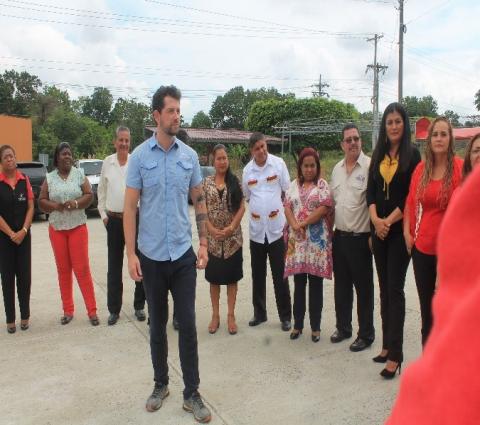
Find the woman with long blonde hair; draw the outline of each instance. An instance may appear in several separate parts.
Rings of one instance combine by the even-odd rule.
[[[429,129],[425,147],[425,159],[419,163],[412,176],[409,192],[404,213],[404,234],[407,250],[411,253],[417,289],[420,303],[422,323],[421,333],[422,337],[422,345],[425,345],[432,326],[432,313],[431,306],[436,284],[437,274],[437,233],[454,189],[461,183],[463,160],[455,156],[453,131],[450,122],[445,117],[438,117],[432,123]]]

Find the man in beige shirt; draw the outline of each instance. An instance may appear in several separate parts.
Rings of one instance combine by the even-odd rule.
[[[126,127],[121,126],[117,128],[114,143],[116,153],[106,157],[103,163],[98,190],[98,209],[107,231],[108,257],[107,288],[107,302],[109,313],[108,324],[113,325],[118,321],[120,311],[122,306],[123,284],[122,274],[125,242],[123,227],[123,215],[126,173],[128,164],[130,143],[130,130]],[[146,317],[144,312],[145,296],[143,285],[141,281],[135,282],[134,303],[135,317],[140,321],[144,321]]]
[[[348,124],[343,129],[341,147],[344,153],[344,159],[337,163],[333,170],[330,186],[335,200],[335,229],[333,241],[333,250],[334,290],[336,317],[336,330],[331,337],[331,342],[337,343],[352,336],[353,287],[355,287],[357,298],[357,311],[359,330],[357,338],[350,346],[351,351],[361,351],[370,346],[374,340],[375,334],[373,323],[373,270],[372,255],[369,244],[370,226],[366,195],[370,158],[362,152],[362,143],[358,128],[355,124]]]

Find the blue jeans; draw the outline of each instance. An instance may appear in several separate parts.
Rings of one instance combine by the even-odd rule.
[[[196,271],[196,257],[191,246],[180,258],[174,261],[158,261],[152,260],[140,253],[140,259],[143,276],[143,280],[150,320],[150,342],[152,363],[154,371],[154,379],[156,383],[168,385],[168,345],[166,331],[168,316],[168,290],[172,293],[176,317],[179,324],[179,353],[185,388],[183,394],[185,399],[190,397],[198,388],[199,382],[197,336],[195,318]]]

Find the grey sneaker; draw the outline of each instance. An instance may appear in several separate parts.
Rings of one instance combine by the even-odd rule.
[[[163,399],[165,399],[169,394],[168,386],[163,384],[156,383],[153,392],[147,400],[146,405],[146,411],[153,412],[159,409],[162,405]]]
[[[194,418],[201,423],[205,423],[210,422],[211,418],[211,412],[204,404],[199,393],[195,391],[189,398],[184,400],[183,409],[189,412],[193,413]]]

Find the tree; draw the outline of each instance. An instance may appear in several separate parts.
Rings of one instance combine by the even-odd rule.
[[[274,100],[259,101],[253,104],[245,124],[248,130],[271,134],[274,126],[297,119],[304,119],[319,120],[332,119],[357,120],[359,117],[359,113],[352,104],[346,103],[331,99],[320,97],[315,98],[301,99],[290,98],[282,100]],[[302,148],[306,146],[313,146],[321,150],[339,149],[339,134],[333,132],[313,135],[302,135],[292,136],[292,141],[297,152]]]
[[[429,117],[433,117],[437,116],[438,110],[438,106],[437,101],[433,99],[431,95],[420,98],[415,97],[417,96],[408,96],[402,99],[402,103],[405,107],[409,116],[412,117],[419,117],[424,116]]]
[[[480,89],[476,92],[475,97],[475,98],[474,102],[476,106],[477,110],[479,110],[480,112]]]
[[[213,124],[210,118],[205,112],[201,110],[201,111],[197,112],[193,118],[191,123],[191,127],[194,128],[212,128]]]
[[[238,86],[231,89],[222,96],[218,96],[212,105],[209,114],[215,128],[231,128],[244,129],[246,120],[251,107],[255,102],[260,100],[293,98],[294,94],[288,94],[284,95],[279,93],[277,89],[273,88],[264,88],[249,90],[244,90],[243,86]]]
[[[105,126],[110,122],[110,115],[113,103],[113,96],[107,88],[101,87],[96,87],[91,96],[79,98],[79,104],[81,114],[92,119]]]
[[[42,84],[39,78],[26,72],[19,73],[13,70],[6,70],[0,77],[0,113],[12,115],[31,116],[32,112],[32,108],[38,95],[38,90]]]
[[[119,98],[115,104],[110,116],[110,122],[113,132],[117,126],[121,125],[126,126],[130,129],[131,137],[131,141],[132,149],[145,140],[144,132],[145,126],[152,122],[150,107],[143,103],[130,99]]]
[[[62,108],[57,108],[40,129],[39,128],[38,137],[34,142],[34,153],[35,157],[39,153],[45,153],[52,155],[56,145],[61,142],[68,142],[71,146],[75,157],[80,158],[97,155],[103,158],[110,148],[112,136],[108,130],[95,121],[90,118],[81,116],[73,111]]]
[[[36,118],[36,125],[43,125],[56,108],[60,107],[68,110],[71,108],[71,104],[68,93],[67,91],[63,91],[53,86],[45,86],[43,92],[38,94],[33,110]]]
[[[461,125],[460,120],[459,122],[460,115],[451,110],[446,110],[443,115],[449,120],[452,126],[457,127]]]

